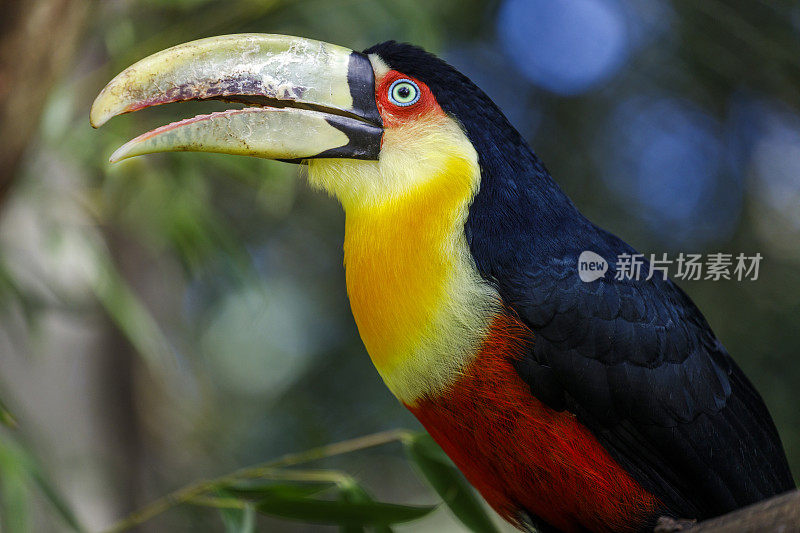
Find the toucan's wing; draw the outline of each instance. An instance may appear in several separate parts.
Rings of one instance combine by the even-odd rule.
[[[580,248],[542,263],[506,268],[492,279],[504,300],[534,332],[534,347],[529,355],[515,366],[536,397],[555,409],[573,411],[623,467],[648,490],[655,494],[672,512],[684,517],[709,517],[790,489],[794,486],[776,428],[760,396],[728,354],[688,296],[668,279],[615,280],[613,264],[605,277],[590,283],[580,281],[576,264]],[[623,241],[595,227],[591,248],[613,263],[619,253],[635,253]]]

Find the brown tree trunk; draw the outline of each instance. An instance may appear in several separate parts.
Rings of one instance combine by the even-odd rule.
[[[70,65],[89,10],[89,0],[2,0],[2,13],[0,17],[0,201],[4,198],[12,182],[26,148],[36,131],[40,115],[50,90],[66,66]]]
[[[102,383],[100,415],[104,421],[105,439],[109,446],[110,468],[114,473],[117,508],[114,513],[121,515],[129,513],[140,505],[142,493],[142,480],[143,440],[142,429],[137,407],[137,377],[139,357],[128,339],[110,318],[106,316],[105,339],[105,348],[97,374]],[[140,263],[134,259],[142,255],[136,244],[112,228],[107,228],[105,235],[114,263],[120,267],[120,275],[136,290],[142,283],[142,269],[137,268]]]
[[[40,117],[50,92],[70,67],[75,64],[75,55],[90,12],[91,0],[0,0],[0,203],[4,200],[15,178],[27,148],[35,138],[39,125]],[[140,428],[135,405],[135,374],[137,358],[134,349],[111,320],[107,318],[103,351],[92,374],[101,387],[96,413],[104,430],[99,436],[107,448],[116,483],[114,501],[118,507],[112,514],[127,512],[136,506],[139,489],[139,468],[141,449]],[[114,255],[124,255],[125,244],[109,231],[106,238]]]

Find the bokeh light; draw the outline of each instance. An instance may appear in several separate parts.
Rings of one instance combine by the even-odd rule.
[[[755,178],[755,192],[758,198],[773,209],[785,215],[788,222],[800,230],[800,117],[795,113],[773,108],[763,110],[761,135],[754,147],[751,159],[752,170]]]
[[[785,105],[778,102],[755,97],[751,95],[741,95],[733,101],[729,115],[729,121],[733,147],[732,155],[745,170],[750,179],[749,183],[753,206],[755,227],[761,238],[772,250],[781,254],[796,257],[800,255],[800,249],[797,245],[800,240],[800,115]]]
[[[267,286],[249,288],[228,295],[213,315],[201,339],[201,346],[207,355],[216,380],[229,391],[239,394],[257,394],[267,397],[277,397],[300,377],[319,350],[318,337],[314,332],[318,329],[311,319],[315,315],[313,306],[302,298],[303,292],[289,280],[285,283],[271,283]]]
[[[740,179],[727,175],[723,184],[722,175],[724,168],[723,145],[720,135],[721,127],[714,118],[688,101],[669,98],[636,97],[622,102],[613,112],[608,130],[615,132],[603,156],[606,166],[604,177],[607,184],[660,241],[671,247],[702,247],[721,240],[733,233],[741,208],[743,189]]]
[[[506,0],[502,6],[497,21],[497,31],[504,49],[522,74],[536,85],[558,94],[571,95],[582,93],[610,78],[622,67],[629,54],[629,37],[624,10],[618,1],[612,0]]]

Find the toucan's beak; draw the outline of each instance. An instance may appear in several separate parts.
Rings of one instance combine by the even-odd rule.
[[[297,162],[312,158],[331,158],[378,159],[383,129],[375,98],[373,69],[367,56],[342,47],[297,37],[261,34],[239,34],[202,39],[173,47],[145,58],[120,73],[99,93],[89,115],[92,126],[99,127],[114,116],[152,106],[179,101],[213,99],[244,103],[252,107],[214,113],[176,122],[141,135],[120,147],[109,159],[114,162],[141,154],[174,151],[196,151],[246,155]]]

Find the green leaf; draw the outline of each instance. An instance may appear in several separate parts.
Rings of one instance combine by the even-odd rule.
[[[27,531],[27,515],[32,485],[37,487],[46,500],[52,505],[58,515],[72,531],[81,532],[85,531],[67,503],[48,479],[36,459],[27,449],[12,438],[0,435],[0,495],[2,495],[2,509],[0,509],[0,517],[3,517],[3,523],[11,532],[18,531]]]
[[[215,496],[197,496],[185,502],[194,505],[216,508],[219,512],[227,533],[253,533],[255,530],[255,511],[253,503],[241,500],[233,496],[227,490],[217,490]]]
[[[375,502],[363,487],[354,481],[340,484],[340,495],[343,501],[352,503]],[[362,526],[342,526],[340,533],[359,533],[365,530]],[[392,529],[386,525],[377,525],[373,528],[376,533],[392,533]]]
[[[304,498],[315,495],[332,488],[335,484],[328,482],[306,482],[289,484],[259,481],[237,481],[223,487],[226,494],[240,498],[251,500],[260,500],[276,496],[288,498]]]
[[[436,506],[409,506],[378,502],[348,502],[324,500],[305,498],[290,498],[278,496],[272,496],[259,502],[256,506],[257,511],[269,515],[286,519],[308,522],[345,526],[350,525],[386,525],[416,520],[435,510]]]
[[[29,472],[30,468],[30,457],[21,447],[10,439],[0,439],[0,516],[3,520],[0,524],[0,529],[12,533],[30,531],[30,501],[31,497]]]
[[[354,483],[349,483],[341,486],[340,489],[340,497],[341,501],[351,503],[357,503],[365,501],[369,501],[369,497],[365,498],[366,492],[361,487]],[[344,525],[340,527],[340,533],[364,533],[366,529],[361,525]]]
[[[0,424],[9,428],[14,429],[18,426],[15,418],[9,411],[1,398],[0,401]]]
[[[254,533],[255,529],[255,507],[251,504],[247,504],[243,509],[225,508],[221,508],[219,511],[224,524],[226,533]],[[226,491],[219,491],[221,496],[227,496],[230,494]]]
[[[476,533],[498,533],[498,530],[487,513],[483,504],[476,496],[474,491],[436,442],[428,434],[421,434],[404,440],[405,447],[409,456],[430,484],[457,518],[470,530]]]
[[[92,288],[98,300],[112,320],[141,356],[156,376],[165,375],[175,369],[175,361],[169,343],[152,315],[127,283],[112,261],[106,249],[98,244],[94,250],[96,263],[100,269],[100,273]]]
[[[59,493],[54,486],[43,474],[37,465],[31,473],[34,481],[43,495],[50,503],[64,522],[68,525],[71,530],[78,532],[86,531],[81,525],[75,514]]]

